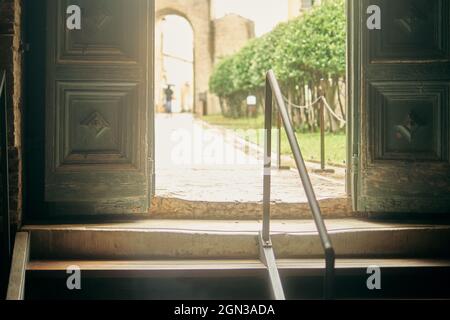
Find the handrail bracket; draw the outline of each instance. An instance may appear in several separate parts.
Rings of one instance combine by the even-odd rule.
[[[271,240],[268,241],[263,239],[262,233],[260,233],[258,237],[259,238],[260,258],[263,263],[267,268],[273,299],[278,300],[285,300],[285,296],[281,280],[276,262],[275,256]]]

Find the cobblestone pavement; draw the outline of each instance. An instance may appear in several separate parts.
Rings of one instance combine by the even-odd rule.
[[[172,115],[158,114],[156,118],[156,198],[173,198],[185,201],[213,202],[222,203],[261,203],[263,195],[263,165],[260,154],[256,150],[244,152],[246,148],[239,147],[242,142],[235,134],[210,126],[188,114],[176,114]],[[297,172],[293,170],[279,170],[274,169],[272,181],[272,203],[306,203],[307,201]],[[344,179],[330,178],[312,174],[311,179],[319,200],[336,199],[346,198]]]

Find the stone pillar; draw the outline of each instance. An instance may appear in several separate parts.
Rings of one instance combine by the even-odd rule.
[[[8,130],[9,150],[10,180],[10,202],[12,223],[19,225],[21,221],[22,205],[22,124],[21,120],[22,100],[22,56],[20,48],[21,6],[21,0],[0,0],[0,72],[6,71],[7,77]]]
[[[162,25],[161,20],[157,20],[155,27],[155,48],[154,46],[155,54],[155,64],[154,66],[155,70],[154,74],[155,80],[155,106],[156,110],[154,111],[159,111],[164,105],[164,96],[163,92],[164,88],[164,84],[161,81],[161,79],[164,79],[163,54],[162,39],[163,34],[162,29]]]

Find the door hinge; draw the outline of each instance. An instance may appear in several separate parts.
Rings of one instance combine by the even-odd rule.
[[[353,154],[352,159],[352,170],[351,174],[352,178],[351,184],[352,202],[353,209],[356,213],[358,210],[358,184],[359,172],[360,162],[359,164],[360,159],[358,154]]]
[[[151,169],[151,174],[153,175],[155,172],[154,160],[152,158],[148,158],[149,169],[150,167]]]
[[[156,186],[156,180],[155,182],[156,177],[155,168],[155,161],[149,157],[148,162],[150,170],[150,184],[151,182],[150,189],[150,197],[151,199],[154,195],[156,190],[155,184]]]
[[[353,175],[358,174],[359,164],[359,155],[357,154],[353,154],[352,159],[352,173]]]

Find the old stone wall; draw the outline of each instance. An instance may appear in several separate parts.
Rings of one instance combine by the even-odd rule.
[[[215,62],[219,61],[223,57],[231,55],[237,52],[251,39],[255,37],[255,27],[254,22],[250,20],[235,14],[229,14],[221,18],[214,20],[213,24],[214,26],[214,50]]]
[[[254,22],[250,20],[235,14],[229,14],[225,16],[217,19],[212,22],[213,26],[214,50],[214,64],[219,62],[222,58],[233,54],[237,52],[251,39],[255,37],[255,27]],[[221,112],[219,99],[215,96],[211,94],[210,102],[209,113],[215,114]]]
[[[8,131],[9,151],[10,181],[10,202],[11,216],[13,224],[20,224],[22,213],[22,123],[22,66],[21,39],[21,0],[0,0],[0,72],[6,71],[7,77]]]

